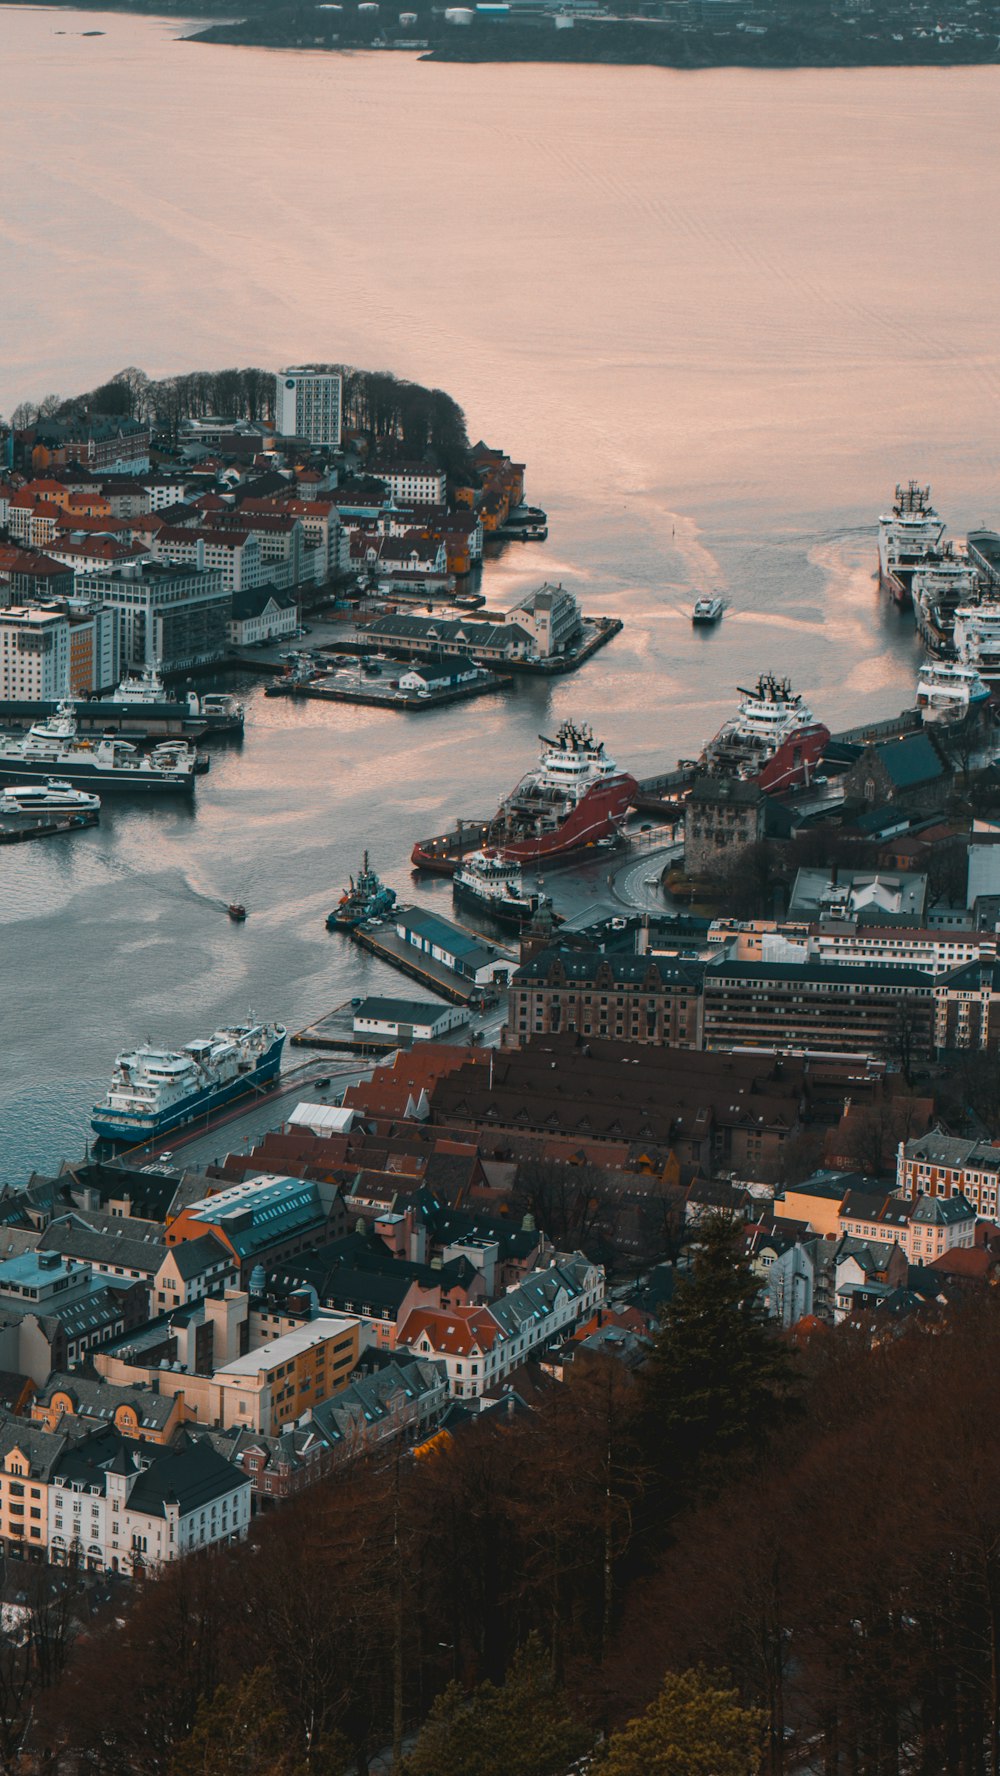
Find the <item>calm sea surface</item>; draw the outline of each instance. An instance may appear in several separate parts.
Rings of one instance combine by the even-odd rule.
[[[953,532],[1000,516],[997,183],[1000,71],[712,72],[423,64],[407,56],[269,52],[186,44],[163,19],[1,8],[0,405],[88,387],[129,362],[151,372],[328,358],[388,369],[449,390],[465,406],[471,430],[528,461],[530,497],[550,512],[550,544],[511,551],[488,571],[486,590],[497,602],[547,577],[571,584],[589,609],[623,616],[625,634],[575,678],[427,717],[268,702],[255,691],[244,745],[217,751],[192,810],[108,807],[99,832],[0,853],[0,1180],[76,1155],[117,1049],[140,1037],[182,1041],[253,1006],[297,1028],[355,991],[400,982],[323,930],[323,917],[363,844],[402,894],[412,840],[462,814],[486,813],[535,757],[537,733],[570,714],[590,719],[620,762],[642,773],[697,749],[731,709],[736,685],[769,668],[788,673],[831,728],[911,702],[917,654],[910,629],[880,604],[873,584],[874,518],[899,477],[926,477]],[[718,634],[691,633],[690,602],[711,587],[732,602]],[[221,904],[237,895],[252,909],[246,927],[230,926]]]

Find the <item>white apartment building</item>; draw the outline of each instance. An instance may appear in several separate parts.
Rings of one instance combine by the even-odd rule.
[[[152,539],[152,552],[154,560],[220,574],[224,588],[231,594],[262,585],[266,577],[258,538],[246,532],[235,530],[188,529],[164,526]]]
[[[394,500],[437,506],[444,506],[446,497],[446,475],[444,471],[423,463],[401,463],[384,465],[376,463],[371,466],[369,472],[383,482]]]
[[[68,697],[70,686],[70,623],[65,613],[15,606],[0,611],[0,698],[24,701],[57,700]]]
[[[133,1573],[154,1569],[200,1547],[247,1536],[251,1512],[252,1482],[207,1443],[187,1437],[170,1449],[99,1433],[66,1450],[53,1466],[48,1492],[48,1544],[53,1563],[78,1562],[89,1570]]]
[[[342,379],[340,375],[315,367],[287,367],[278,372],[276,378],[275,423],[278,436],[302,438],[317,446],[339,447],[341,439]]]

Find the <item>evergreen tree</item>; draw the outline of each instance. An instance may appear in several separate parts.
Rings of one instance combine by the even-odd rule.
[[[771,1430],[788,1411],[794,1397],[790,1351],[759,1302],[759,1281],[741,1252],[738,1228],[722,1216],[709,1220],[700,1231],[700,1245],[690,1272],[680,1280],[643,1378],[640,1417],[642,1443],[652,1478],[659,1483],[659,1504],[674,1508],[699,1491],[718,1485],[734,1459],[761,1448]]]
[[[487,1680],[468,1695],[454,1682],[437,1699],[405,1766],[406,1776],[563,1776],[571,1762],[590,1748],[594,1735],[573,1712],[552,1678],[550,1664],[535,1636],[513,1658],[505,1685],[499,1688]]]
[[[698,1669],[679,1674],[668,1673],[659,1693],[648,1709],[612,1737],[593,1765],[594,1776],[750,1776],[758,1767],[763,1721],[761,1711],[740,1707],[737,1691],[724,1688],[721,1681]]]

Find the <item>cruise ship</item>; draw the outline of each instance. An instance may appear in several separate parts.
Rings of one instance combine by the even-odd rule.
[[[454,874],[463,856],[485,847],[521,864],[567,862],[597,845],[617,843],[628,810],[639,790],[631,774],[621,771],[588,726],[567,721],[562,724],[553,740],[541,735],[541,758],[503,802],[493,820],[460,824],[455,831],[417,842],[410,857],[413,867]]]
[[[0,736],[0,784],[46,782],[54,776],[73,787],[104,791],[193,793],[196,768],[196,756],[186,742],[161,743],[143,757],[134,745],[115,736],[93,741],[79,737],[74,709],[70,703],[61,703],[55,715],[32,726],[25,737]]]
[[[761,676],[753,689],[739,687],[742,700],[736,715],[729,719],[705,748],[698,765],[711,774],[756,782],[762,791],[774,793],[808,782],[823,756],[831,735],[827,727],[816,719],[787,679],[778,679],[771,674]]]
[[[1000,679],[1000,602],[992,601],[956,609],[954,623],[954,642],[956,655],[960,664],[975,669],[983,680],[989,681]]]
[[[951,542],[927,553],[921,566],[914,570],[911,582],[911,596],[918,633],[929,650],[942,657],[951,657],[954,652],[954,619],[957,608],[978,603],[981,596],[980,576],[967,554],[959,552]]]
[[[216,1110],[229,1101],[251,1093],[274,1080],[279,1069],[286,1032],[284,1025],[251,1022],[216,1031],[210,1038],[194,1040],[178,1052],[146,1046],[118,1055],[109,1091],[102,1102],[94,1106],[90,1124],[99,1136],[118,1143],[140,1144],[162,1136]]]
[[[879,517],[878,548],[879,580],[901,607],[910,604],[912,575],[930,553],[939,547],[945,526],[930,503],[930,488],[920,486],[911,480],[906,487],[897,486],[893,508]]]
[[[990,691],[975,668],[966,665],[934,661],[923,665],[918,678],[916,704],[924,724],[957,727],[984,710],[989,703]]]
[[[525,889],[520,864],[495,852],[476,850],[463,859],[453,877],[453,893],[455,900],[475,906],[500,923],[519,928],[530,921],[540,910],[551,906],[551,898]]]

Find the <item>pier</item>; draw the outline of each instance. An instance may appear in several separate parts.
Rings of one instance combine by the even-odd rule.
[[[265,694],[272,697],[352,703],[405,712],[427,710],[507,689],[513,681],[508,677],[485,672],[482,679],[422,693],[401,691],[395,681],[387,683],[356,681],[341,685],[324,681],[278,681],[268,686]]]
[[[39,819],[28,825],[13,826],[7,823],[0,825],[0,845],[10,845],[86,829],[98,824],[99,814],[95,811],[72,814],[53,819]]]

